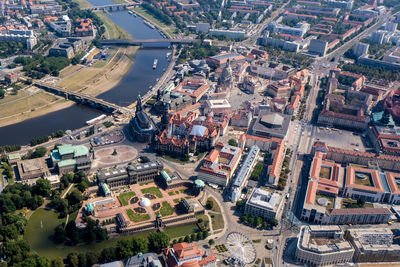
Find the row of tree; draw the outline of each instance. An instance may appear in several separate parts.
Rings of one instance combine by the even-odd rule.
[[[256,217],[245,213],[240,217],[240,221],[252,227],[256,228],[258,227],[265,230],[271,230],[273,226],[274,227],[278,225],[278,221],[275,218],[265,219],[261,217]]]
[[[154,232],[145,237],[134,237],[117,241],[116,247],[108,247],[102,250],[101,253],[96,251],[85,253],[78,254],[76,253],[70,253],[67,257],[67,264],[74,267],[87,266],[92,266],[93,264],[111,262],[117,260],[122,260],[131,257],[140,253],[146,253],[150,251],[159,252],[164,248],[168,247],[170,242],[170,237],[163,232]]]
[[[60,71],[64,68],[70,64],[70,60],[68,58],[60,57],[45,57],[41,54],[37,54],[32,57],[19,57],[15,58],[14,63],[22,65],[26,75],[32,78],[38,78],[43,77],[48,74],[55,76],[58,76]]]

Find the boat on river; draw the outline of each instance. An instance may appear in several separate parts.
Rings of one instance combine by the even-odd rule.
[[[153,69],[156,69],[157,68],[158,60],[159,59],[155,59],[153,63]]]

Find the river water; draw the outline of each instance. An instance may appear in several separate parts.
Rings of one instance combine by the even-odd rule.
[[[156,82],[157,78],[161,77],[169,62],[166,57],[166,54],[172,51],[164,44],[159,44],[157,48],[140,48],[136,53],[134,63],[119,84],[112,89],[98,96],[100,98],[105,100],[122,106],[126,106],[134,102],[139,94],[144,95]],[[23,122],[3,127],[0,127],[0,145],[15,144],[28,144],[32,138],[47,135],[58,130],[76,129],[84,126],[86,121],[102,114],[104,112],[82,105],[73,105],[72,107],[61,110],[35,118],[23,121]],[[152,29],[143,23],[142,19],[129,14],[126,10],[107,14],[109,18],[122,28],[135,39],[147,39],[162,38],[162,35],[156,29]],[[94,5],[114,4],[110,0],[88,0]],[[158,59],[158,65],[155,70],[152,68],[155,57]]]

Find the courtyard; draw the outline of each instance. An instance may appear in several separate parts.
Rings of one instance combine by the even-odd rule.
[[[114,145],[112,146],[95,148],[94,157],[93,164],[92,162],[92,167],[100,168],[108,166],[120,164],[121,162],[125,162],[132,161],[139,155],[136,149],[130,146],[126,145]]]
[[[94,213],[93,218],[102,221],[112,218],[121,213],[128,223],[128,227],[150,222],[155,221],[157,216],[160,215],[164,218],[175,217],[181,214],[176,207],[181,200],[186,199],[193,205],[200,207],[200,203],[191,194],[191,188],[184,186],[180,186],[165,190],[157,186],[154,182],[142,184],[134,184],[126,187],[113,190],[112,196],[100,197],[92,197],[83,205],[84,207],[88,201],[94,205]],[[82,222],[83,208],[80,211],[76,220],[77,223]]]

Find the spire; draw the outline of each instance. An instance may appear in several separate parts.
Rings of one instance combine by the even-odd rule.
[[[143,109],[142,106],[142,99],[140,93],[137,98],[137,102],[136,109],[137,111],[141,111]]]

